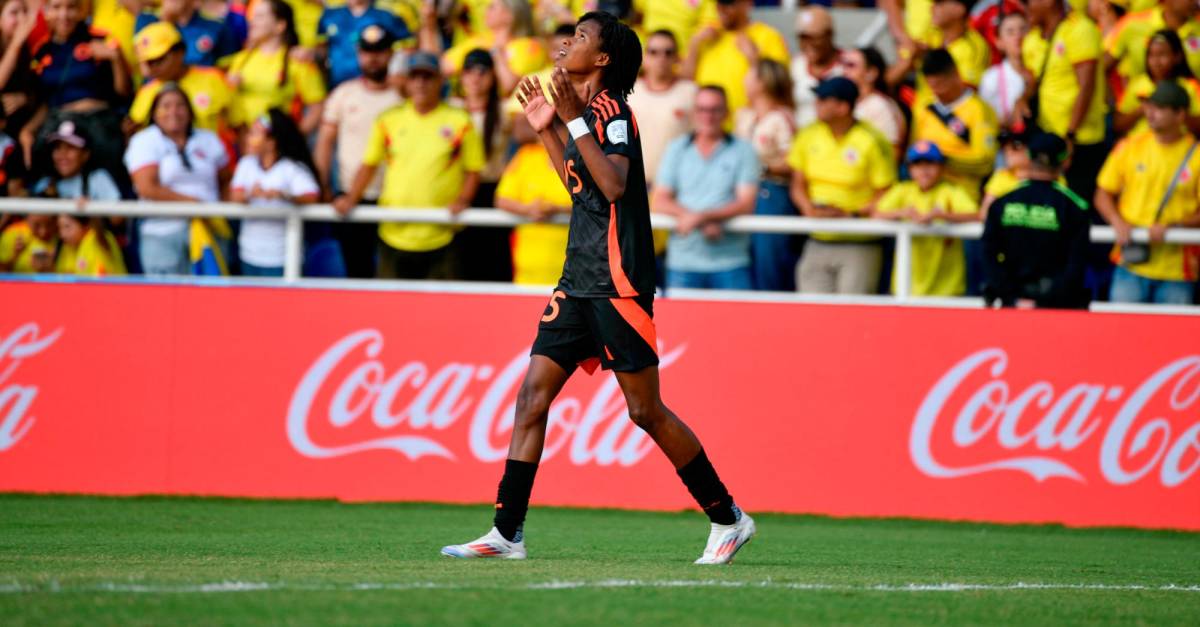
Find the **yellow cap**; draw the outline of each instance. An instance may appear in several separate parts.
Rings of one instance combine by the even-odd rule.
[[[174,25],[168,22],[159,21],[146,26],[135,35],[135,50],[137,58],[140,62],[147,62],[160,58],[182,41],[180,33]]]

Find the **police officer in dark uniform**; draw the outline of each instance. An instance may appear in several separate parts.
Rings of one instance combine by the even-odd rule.
[[[984,254],[985,276],[984,296],[988,306],[1010,307],[1031,304],[1040,308],[1061,308],[1086,309],[1091,296],[1085,285],[1090,223],[1087,202],[1057,181],[1068,152],[1066,142],[1056,135],[1040,133],[1031,137],[1027,145],[1031,161],[1028,180],[1015,190],[996,200],[989,210],[982,239]]]

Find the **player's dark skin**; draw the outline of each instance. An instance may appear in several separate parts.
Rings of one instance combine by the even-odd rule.
[[[593,95],[602,90],[601,79],[610,56],[600,50],[600,29],[598,23],[586,21],[577,26],[575,38],[558,52],[549,90],[555,105],[548,102],[536,77],[527,78],[518,85],[517,95],[527,118],[549,152],[553,163],[562,163],[568,136],[566,122],[581,116]],[[677,469],[695,458],[701,448],[698,438],[661,400],[658,367],[652,366],[635,372],[615,372],[616,377],[624,395],[631,420],[651,437]],[[550,405],[570,377],[569,373],[549,357],[534,354],[518,395],[515,419],[508,456],[512,460],[537,463],[542,455]],[[575,142],[592,177],[610,202],[623,197],[630,162],[625,156],[605,155],[593,135],[587,134]]]

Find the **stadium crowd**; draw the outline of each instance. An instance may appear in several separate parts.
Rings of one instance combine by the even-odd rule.
[[[818,232],[809,237],[726,232],[724,222],[743,214],[903,220],[923,224],[979,221],[1049,233],[1078,222],[1071,216],[1009,198],[1036,178],[1094,224],[1111,224],[1119,235],[1116,247],[1063,238],[1058,254],[1093,298],[1135,302],[1194,303],[1200,249],[1162,242],[1170,228],[1200,226],[1200,82],[1200,5],[1194,0],[879,0],[898,52],[890,64],[876,48],[838,49],[831,14],[819,5],[802,7],[787,35],[753,19],[754,0],[249,0],[0,0],[0,194],[75,199],[81,211],[59,215],[0,215],[0,272],[54,272],[86,275],[283,274],[285,229],[279,219],[99,218],[82,211],[89,200],[232,201],[254,208],[329,202],[343,215],[356,207],[493,207],[530,219],[513,229],[417,224],[308,223],[305,232],[305,276],[465,279],[553,285],[566,255],[566,227],[546,220],[571,210],[569,194],[512,94],[522,76],[548,77],[554,56],[575,37],[574,20],[587,10],[611,11],[636,26],[644,44],[642,75],[629,101],[638,122],[653,210],[677,217],[678,228],[655,237],[665,286],[865,294],[889,290],[892,243],[878,238]],[[912,287],[919,297],[979,294],[997,290],[995,243],[920,236],[913,244]],[[1063,286],[1044,282],[1019,295],[1035,299]],[[1130,243],[1131,227],[1149,227],[1150,246]],[[785,37],[797,38],[799,54],[790,54]]]

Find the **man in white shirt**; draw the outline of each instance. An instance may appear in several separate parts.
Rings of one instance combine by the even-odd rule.
[[[667,30],[653,32],[646,40],[642,76],[637,82],[628,102],[636,117],[642,137],[643,155],[647,182],[652,185],[666,147],[676,138],[690,132],[693,107],[697,91],[696,85],[691,81],[681,78],[678,72],[679,56],[678,44],[673,34]]]
[[[373,24],[364,28],[359,36],[358,59],[363,76],[340,84],[327,99],[313,157],[323,188],[335,196],[348,188],[364,153],[372,125],[381,113],[404,102],[401,96],[389,83],[389,63],[392,57],[395,40],[388,30]],[[348,277],[370,278],[375,276],[375,260],[376,224],[344,222],[335,225],[335,235],[341,244]],[[370,204],[377,202],[381,189],[383,172],[379,171],[368,187],[361,203]],[[336,162],[337,180],[332,179]]]
[[[813,90],[822,80],[845,74],[839,51],[834,44],[834,32],[832,16],[827,10],[819,6],[812,6],[799,11],[796,21],[796,33],[799,40],[801,53],[792,60],[791,73],[794,85],[794,97],[797,109],[796,116],[798,128],[803,128],[816,121],[816,97]]]

